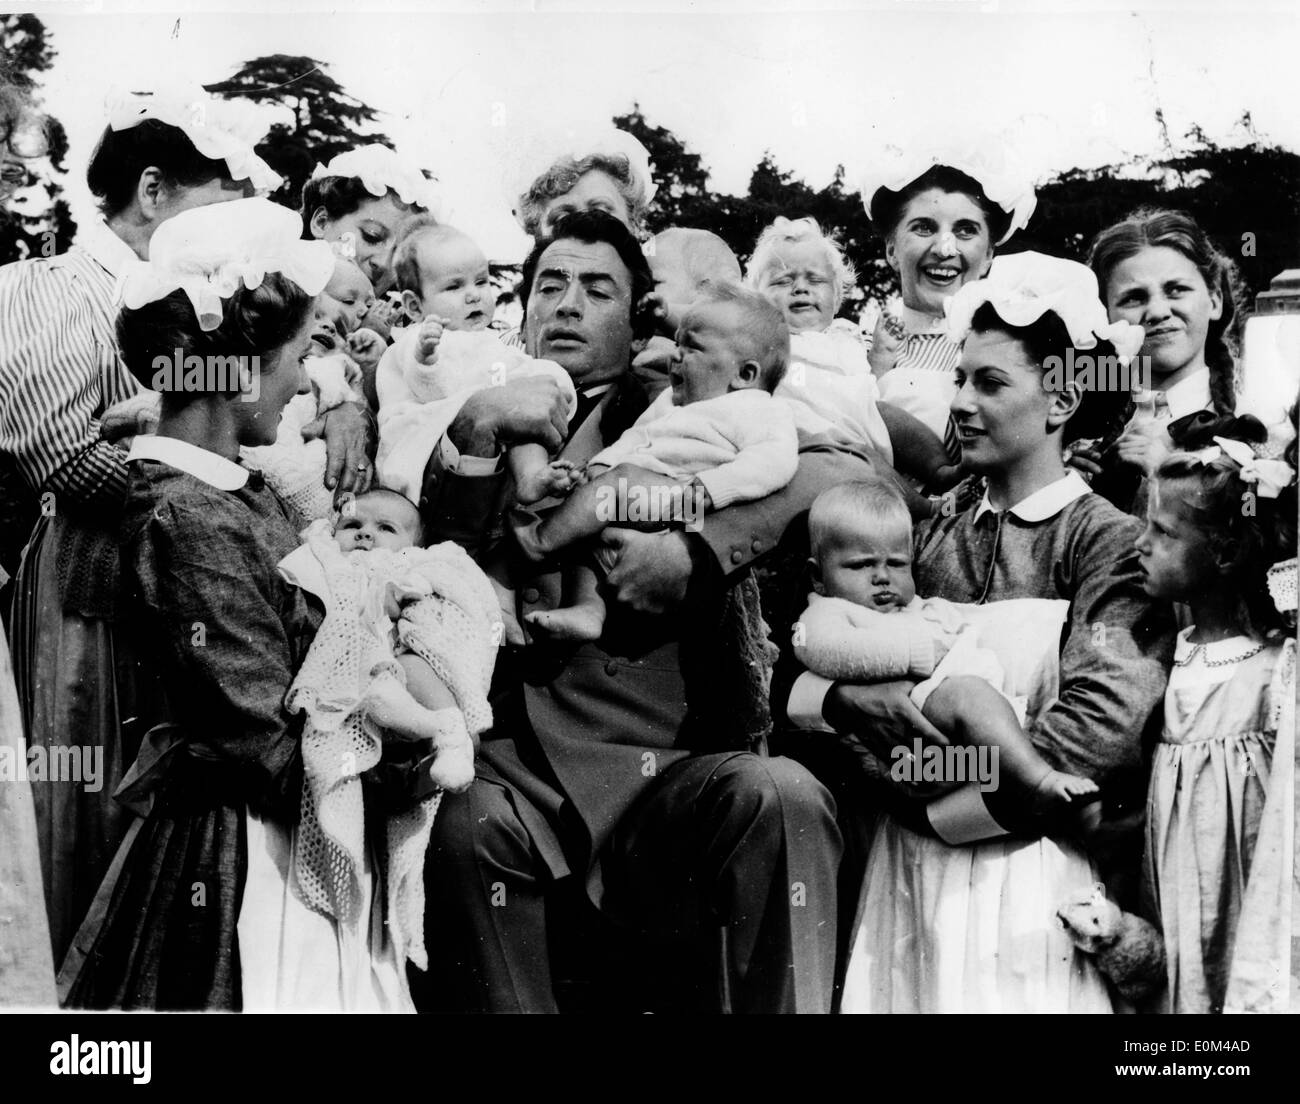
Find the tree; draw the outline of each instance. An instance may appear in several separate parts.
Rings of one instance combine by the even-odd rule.
[[[715,201],[708,189],[709,172],[704,168],[700,155],[689,151],[679,139],[665,128],[648,124],[638,104],[634,103],[630,114],[613,117],[614,126],[635,136],[649,152],[658,189],[647,213],[647,226],[653,234],[667,227],[688,225]]]
[[[336,155],[363,144],[377,143],[392,146],[391,140],[377,129],[378,112],[349,94],[327,72],[326,64],[309,57],[278,54],[248,60],[230,79],[205,86],[210,93],[244,98],[262,104],[279,104],[289,109],[290,122],[276,122],[257,151],[286,181],[271,198],[295,209],[299,206],[303,186],[317,163],[326,163]]]
[[[1060,174],[1039,189],[1039,205],[1027,234],[1012,240],[1017,248],[1034,248],[1084,261],[1090,240],[1097,232],[1142,206],[1173,208],[1190,213],[1235,265],[1245,299],[1237,304],[1245,309],[1281,270],[1296,267],[1300,229],[1300,156],[1255,138],[1247,144],[1230,147],[1217,145],[1197,129],[1194,143],[1148,164],[1139,159],[1085,171],[1074,169]]]
[[[68,146],[65,130],[57,117],[43,115],[48,150],[45,156],[25,163],[26,173],[22,180],[12,180],[12,192],[0,202],[0,263],[36,256],[48,256],[67,250],[75,234],[76,224],[62,195],[65,173],[64,159]],[[39,110],[39,75],[49,70],[57,54],[47,38],[45,26],[37,16],[29,14],[0,14],[0,86],[7,82],[15,91],[14,109]]]
[[[1095,233],[1142,206],[1173,207],[1190,213],[1235,264],[1239,307],[1249,311],[1252,299],[1283,269],[1296,267],[1300,225],[1300,156],[1267,143],[1255,130],[1249,111],[1244,110],[1231,135],[1237,145],[1221,146],[1208,139],[1203,129],[1193,123],[1182,147],[1171,147],[1156,159],[1139,157],[1094,169],[1067,168],[1038,188],[1038,206],[1029,227],[1015,236],[1000,253],[1032,249],[1084,261]],[[842,314],[853,315],[868,295],[881,300],[897,290],[897,278],[884,259],[884,245],[869,223],[858,192],[844,189],[844,168],[838,167],[830,183],[818,191],[780,167],[769,150],[753,171],[744,197],[711,193],[701,159],[665,128],[650,124],[636,104],[630,114],[615,117],[614,124],[630,131],[648,147],[660,188],[648,222],[653,232],[671,225],[708,229],[720,235],[744,263],[762,229],[778,216],[815,218],[824,230],[834,233],[858,273],[858,286],[848,290]]]

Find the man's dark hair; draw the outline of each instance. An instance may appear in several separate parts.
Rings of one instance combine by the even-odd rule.
[[[632,232],[619,220],[602,211],[576,211],[557,222],[550,238],[535,245],[524,264],[520,292],[520,299],[526,316],[532,285],[541,256],[548,248],[565,239],[572,239],[588,244],[604,243],[611,245],[631,275],[631,320],[634,337],[647,338],[653,334],[654,316],[640,306],[644,298],[652,289],[654,285],[648,262]]]

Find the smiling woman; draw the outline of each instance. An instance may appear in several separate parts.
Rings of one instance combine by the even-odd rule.
[[[943,302],[964,285],[987,274],[996,247],[1027,223],[1036,203],[1032,186],[1023,176],[976,154],[948,150],[941,153],[901,155],[893,162],[884,157],[861,191],[872,223],[884,239],[886,259],[898,275],[901,287],[901,309],[882,316],[871,341],[869,361],[881,384],[881,399],[902,408],[944,439],[953,460],[959,454],[948,416],[958,351],[943,335]]]
[[[338,155],[326,166],[319,165],[304,186],[301,204],[304,237],[334,242],[340,254],[354,260],[381,294],[392,284],[391,261],[400,223],[413,213],[428,212],[436,218],[441,208],[432,181],[386,146],[372,144]]]

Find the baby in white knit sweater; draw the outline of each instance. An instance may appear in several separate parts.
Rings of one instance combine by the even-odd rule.
[[[866,682],[917,678],[911,699],[936,728],[965,746],[997,748],[999,772],[1025,793],[1031,807],[1043,813],[1085,806],[1101,796],[1094,781],[1055,770],[1040,756],[1022,729],[1025,702],[1009,700],[1003,693],[1003,669],[995,654],[978,644],[972,620],[973,607],[916,595],[912,572],[912,519],[899,489],[881,480],[839,485],[820,494],[809,512],[809,534],[815,592],[806,611],[794,626],[793,651],[809,670],[826,678]]]
[[[798,437],[792,410],[772,394],[785,372],[789,347],[788,330],[779,312],[759,294],[736,285],[720,284],[710,288],[688,310],[677,333],[678,352],[670,370],[670,385],[625,434],[589,462],[578,486],[562,505],[540,520],[515,530],[524,553],[538,562],[567,547],[597,537],[608,523],[658,528],[676,523],[698,530],[706,512],[736,503],[760,499],[788,485],[797,470]],[[525,621],[559,638],[597,640],[603,628],[605,610],[592,569],[580,567],[566,589],[578,599],[569,607],[527,614]]]

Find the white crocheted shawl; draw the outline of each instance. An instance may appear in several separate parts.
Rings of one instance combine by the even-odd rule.
[[[491,583],[463,549],[449,542],[430,548],[344,553],[336,544],[327,521],[319,520],[303,531],[305,542],[323,575],[327,613],[285,701],[288,710],[306,712],[302,743],[304,778],[301,819],[294,861],[294,886],[309,906],[345,925],[358,922],[366,839],[361,774],[379,762],[382,746],[378,730],[360,707],[372,680],[386,672],[405,679],[394,657],[395,648],[420,654],[453,694],[473,736],[490,727],[492,717],[487,697],[500,636],[500,611]],[[423,866],[432,823],[441,795],[434,795],[411,810],[389,816],[386,835],[387,919],[398,953],[425,969]],[[394,599],[402,606],[395,624],[386,611]]]

